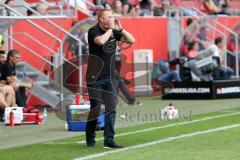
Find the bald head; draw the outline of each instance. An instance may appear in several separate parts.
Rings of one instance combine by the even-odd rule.
[[[107,9],[103,9],[99,11],[98,15],[97,19],[98,17],[98,22],[100,26],[104,29],[108,29],[113,27],[111,26],[114,26],[114,20],[115,20],[112,14],[112,10]]]
[[[112,13],[112,10],[108,9],[102,9],[98,12],[98,16],[97,17],[99,22],[99,19],[105,16],[106,14],[111,13]]]

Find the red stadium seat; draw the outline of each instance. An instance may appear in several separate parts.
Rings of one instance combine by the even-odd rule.
[[[239,9],[240,7],[240,1],[229,1],[229,4],[230,8]]]
[[[192,7],[199,8],[201,4],[202,3],[196,0],[174,0],[175,5],[178,6],[187,6]]]
[[[40,0],[26,0],[26,2],[31,3],[37,3],[42,1]],[[49,0],[46,2],[59,2],[59,0]]]

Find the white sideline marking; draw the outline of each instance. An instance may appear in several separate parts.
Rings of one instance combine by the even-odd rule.
[[[152,146],[161,143],[173,141],[179,139],[190,137],[198,135],[201,135],[216,132],[225,130],[233,128],[240,127],[240,126],[239,122],[238,124],[216,128],[203,131],[200,131],[187,134],[183,134],[175,137],[172,137],[161,139],[160,140],[151,142],[128,147],[120,149],[113,150],[104,152],[91,155],[80,158],[73,159],[76,160],[84,160],[96,158],[104,156],[109,154],[118,153],[125,151],[129,151],[130,150],[142,148]]]
[[[191,124],[204,121],[209,120],[215,119],[218,118],[226,117],[234,115],[239,115],[240,113],[240,112],[235,112],[233,113],[224,114],[213,116],[205,117],[203,118],[190,121],[183,122],[177,123],[173,123],[168,125],[156,127],[149,128],[135,131],[129,132],[118,134],[115,135],[115,137],[118,137],[131,135],[140,133],[147,132],[159,129],[167,128],[171,127],[184,125]],[[47,142],[43,144],[75,144],[72,142],[55,142],[51,141],[53,142]],[[84,140],[82,141],[76,142],[74,143],[80,144],[84,144],[87,142]],[[97,138],[94,140],[99,141],[105,139],[103,138]]]
[[[146,132],[152,131],[154,130],[166,128],[176,126],[178,126],[190,124],[204,121],[218,118],[226,117],[234,115],[239,115],[240,113],[240,112],[233,112],[235,113],[224,114],[215,116],[211,116],[203,118],[190,121],[183,122],[177,123],[173,123],[168,125],[156,127],[149,128],[135,131],[129,132],[118,134],[115,135],[115,137],[119,137],[124,136],[135,134]],[[87,142],[86,141],[80,141],[78,142],[75,143],[83,144]],[[103,138],[97,138],[96,141],[99,141],[105,139]]]

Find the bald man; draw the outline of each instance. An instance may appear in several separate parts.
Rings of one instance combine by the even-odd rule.
[[[114,85],[116,80],[115,71],[115,65],[116,41],[122,41],[126,43],[133,44],[135,43],[135,39],[130,33],[123,29],[119,21],[112,16],[112,10],[104,9],[99,11],[97,18],[98,18],[98,24],[89,29],[88,34],[89,52],[89,56],[87,70],[87,85],[90,98],[91,107],[86,126],[86,141],[88,147],[95,147],[95,130],[97,123],[97,119],[99,115],[101,104],[105,104],[105,116],[104,139],[104,148],[122,148],[122,146],[115,143],[114,138],[115,133],[114,128],[116,114],[117,94]]]

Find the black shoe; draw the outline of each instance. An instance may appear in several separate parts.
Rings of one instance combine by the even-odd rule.
[[[96,144],[94,140],[92,141],[87,141],[87,147],[96,147]]]
[[[117,144],[113,141],[111,142],[106,143],[108,142],[104,142],[104,147],[102,148],[106,148],[119,149],[124,147],[122,146]]]
[[[142,103],[137,100],[135,100],[133,104],[133,106],[142,106],[144,104]]]
[[[132,106],[142,106],[144,104],[135,99],[134,99],[130,101],[129,102],[128,104]]]
[[[3,122],[4,120],[4,111],[2,110],[0,110],[0,121]]]

